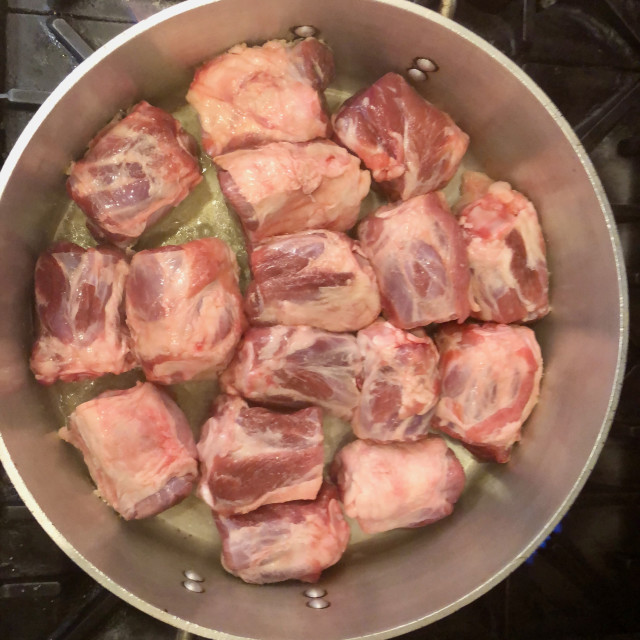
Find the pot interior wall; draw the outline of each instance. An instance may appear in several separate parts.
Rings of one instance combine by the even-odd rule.
[[[3,461],[26,502],[58,543],[99,580],[147,612],[210,637],[217,632],[247,638],[324,640],[399,633],[402,627],[432,621],[477,596],[526,557],[545,534],[583,482],[602,441],[624,347],[622,330],[624,305],[614,235],[592,176],[566,136],[567,127],[537,89],[531,90],[498,53],[478,47],[479,39],[436,15],[409,4],[360,0],[271,0],[221,0],[208,5],[187,2],[171,12],[173,16],[121,39],[107,56],[103,51],[64,84],[70,89],[35,116],[30,139],[21,138],[14,153],[24,148],[11,173],[14,156],[7,162],[0,205],[0,382]],[[27,363],[31,341],[32,269],[38,253],[47,245],[57,201],[64,197],[64,172],[70,161],[81,154],[89,139],[119,110],[142,98],[158,101],[187,84],[195,65],[239,41],[258,42],[287,34],[290,27],[303,24],[314,24],[335,51],[339,90],[367,84],[389,70],[403,73],[415,57],[430,57],[440,66],[419,89],[429,99],[445,108],[471,137],[473,155],[492,177],[508,180],[532,199],[540,213],[549,250],[553,313],[536,327],[546,366],[540,402],[526,426],[523,442],[508,465],[476,465],[470,468],[468,486],[451,518],[420,530],[395,532],[352,545],[339,565],[326,572],[322,580],[332,606],[322,611],[307,608],[300,583],[263,587],[248,586],[222,572],[205,510],[194,498],[163,517],[126,524],[93,495],[93,488],[75,452],[56,438],[57,420],[47,396],[31,377]],[[204,594],[194,594],[182,588],[183,570],[192,568],[206,577]]]

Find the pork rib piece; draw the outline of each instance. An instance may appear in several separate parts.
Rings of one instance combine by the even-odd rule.
[[[302,143],[276,142],[254,149],[240,150],[215,157],[214,161],[219,168],[218,177],[224,194],[239,216],[250,242],[258,242],[272,236],[310,229],[349,230],[356,222],[362,201],[370,189],[370,173],[360,169],[360,160],[328,139]]]
[[[439,396],[440,380],[438,369],[438,352],[432,340],[423,334],[419,336],[398,329],[389,323],[380,320],[358,332],[357,339],[358,346],[363,356],[363,369],[364,375],[360,401],[352,423],[354,433],[357,437],[381,442],[390,441],[414,441],[427,435],[431,418]]]
[[[346,101],[332,119],[336,137],[348,148],[362,159],[366,167],[371,170],[373,179],[390,198],[403,200],[439,189],[445,185],[454,175],[468,146],[469,138],[462,130],[458,128],[450,117],[425,100],[399,74],[387,73],[371,86]]]
[[[355,331],[370,324],[380,313],[380,298],[374,272],[361,250],[358,243],[344,234],[318,230],[276,237],[257,247],[251,254],[251,266],[254,279],[249,286],[245,301],[245,310],[250,323],[256,325],[273,324],[306,325],[337,332]]]
[[[337,483],[346,515],[355,518],[365,533],[377,533],[397,528],[418,527],[432,523],[450,514],[465,485],[464,471],[459,461],[440,436],[431,436],[415,443],[390,443],[384,444],[359,440],[350,443],[338,452],[332,466],[332,475]]]
[[[376,274],[381,294],[383,311],[388,320],[398,327],[406,329],[457,319],[460,323],[469,316],[469,265],[462,234],[456,220],[450,212],[441,193],[429,193],[398,204],[382,207],[362,221],[357,231],[363,252],[369,259]]]
[[[313,37],[296,43],[288,43],[282,40],[270,41],[259,47],[248,47],[244,44],[237,45],[199,68],[187,94],[187,101],[197,110],[203,131],[202,140],[204,148],[211,157],[236,149],[256,146],[273,141],[285,141],[300,142],[328,136],[329,120],[324,108],[324,100],[319,93],[327,87],[334,74],[333,56],[328,47]]]
[[[332,485],[324,483],[315,501],[297,501],[264,506],[250,513],[227,517],[215,516],[215,522],[222,539],[222,564],[225,570],[249,583],[260,584],[279,582],[292,579],[316,583],[322,571],[338,562],[347,547],[350,535],[349,527],[343,516],[336,488]]]
[[[126,289],[126,303],[127,323],[131,331],[134,350],[141,363],[147,379],[164,384],[171,384],[188,380],[214,377],[227,365],[240,338],[245,323],[238,283],[238,267],[234,253],[225,243],[215,238],[205,238],[175,246],[168,246],[136,253],[131,262],[131,270]]]
[[[500,462],[508,462],[513,444],[521,439],[521,426],[531,412],[538,399],[542,367],[541,352],[533,331],[527,327],[488,323],[458,326],[450,324],[441,328],[436,336],[436,343],[440,352],[440,366],[442,381],[442,392],[431,426],[463,442],[466,448],[480,458]]]
[[[548,275],[544,242],[536,211],[531,202],[504,182],[494,182],[485,174],[467,171],[462,177],[461,198],[458,203],[459,221],[467,247],[471,272],[470,290],[477,309],[470,314],[481,320],[507,323],[531,321],[547,314],[549,310],[548,291]]]
[[[87,227],[98,240],[106,240],[123,247],[134,244],[142,233],[186,197],[202,178],[197,157],[197,143],[170,114],[143,101],[138,104],[121,120],[111,122],[91,142],[84,158],[72,164],[67,184],[68,193],[88,217]]]
[[[119,374],[129,370],[137,364],[130,350],[130,338],[124,320],[123,297],[129,266],[122,252],[114,248],[84,249],[72,243],[58,243],[42,254],[37,261],[35,272],[35,292],[38,320],[38,336],[31,354],[31,368],[39,382],[49,385],[56,380],[71,381],[87,378],[95,378],[107,373]]]
[[[322,411],[315,406],[290,414],[277,413],[261,408],[251,408],[238,396],[221,396],[218,400],[212,417],[205,423],[198,446],[202,474],[198,491],[201,498],[219,515],[241,514],[257,509],[260,505],[300,500],[311,500],[316,497],[322,483],[323,457]]]
[[[68,426],[59,430],[59,436],[79,449],[102,498],[127,520],[145,518],[165,510],[181,501],[190,494],[198,476],[197,451],[188,422],[179,407],[163,392],[150,383],[139,383],[134,387],[126,390],[108,391],[78,406],[69,418]]]
[[[362,373],[362,361],[355,337],[349,334],[332,333],[306,326],[289,327],[279,325],[266,328],[251,328],[247,331],[231,365],[221,376],[221,382],[225,391],[231,394],[240,394],[251,400],[272,405],[296,408],[313,404],[324,408],[342,419],[350,420],[359,400],[358,384]]]

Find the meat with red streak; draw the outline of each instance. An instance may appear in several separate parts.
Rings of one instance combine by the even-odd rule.
[[[387,73],[371,86],[346,101],[332,119],[335,135],[339,141],[362,159],[366,167],[371,170],[373,179],[390,198],[403,200],[439,189],[453,177],[467,149],[469,138],[453,121],[448,115],[425,100],[399,74]]]
[[[98,240],[107,240],[119,246],[125,247],[133,244],[145,230],[183,200],[202,178],[197,157],[197,143],[170,114],[143,101],[138,104],[123,118],[109,124],[91,142],[84,158],[72,164],[67,184],[68,193],[86,215],[88,228]]]
[[[443,195],[438,192],[416,197],[401,203],[382,207],[362,221],[357,230],[362,249],[374,268],[380,289],[383,311],[387,319],[397,327],[407,329],[457,319],[460,323],[469,316],[469,265],[461,230],[447,206]]]
[[[377,533],[397,528],[418,527],[432,523],[451,514],[465,484],[464,470],[453,452],[447,446],[446,442],[440,436],[432,436],[412,443],[378,443],[362,440],[351,442],[338,452],[332,466],[332,476],[338,484],[340,496],[347,515],[356,519],[364,533]]]
[[[279,582],[291,579],[307,582],[317,582],[322,571],[338,562],[347,547],[350,535],[349,527],[343,516],[336,488],[328,483],[324,483],[315,501],[297,501],[263,506],[250,513],[228,517],[216,516],[215,522],[222,539],[222,564],[225,570],[249,583],[262,584]]]
[[[112,248],[84,249],[72,243],[58,243],[42,254],[37,261],[35,272],[35,294],[38,319],[37,338],[31,354],[31,368],[39,382],[49,385],[57,380],[70,381],[98,377],[107,373],[119,374],[129,370],[137,364],[130,350],[130,337],[124,321],[123,296],[129,266],[122,251]]]
[[[474,318],[502,323],[524,322],[538,319],[549,312],[548,289],[548,276],[545,245],[536,211],[531,202],[504,182],[494,182],[483,173],[467,172],[462,177],[461,198],[457,206],[459,212],[459,221],[467,247],[471,272],[470,289],[475,307],[471,314]]]
[[[79,449],[102,498],[127,520],[144,518],[155,515],[178,503],[190,494],[198,476],[197,451],[189,425],[183,413],[169,396],[150,383],[139,383],[134,387],[126,390],[108,391],[78,406],[69,418],[68,426],[59,430],[59,436]]]
[[[135,254],[131,262],[131,270],[126,289],[126,318],[132,335],[134,351],[141,363],[147,379],[164,384],[215,377],[230,361],[245,325],[241,297],[238,286],[238,267],[235,255],[225,243],[215,238],[205,238],[180,245],[142,251]]]
[[[436,333],[436,343],[440,352],[440,368],[442,380],[442,392],[431,426],[459,440],[473,453],[480,458],[504,463],[509,460],[512,447],[521,437],[521,428],[538,400],[542,368],[541,352],[533,331],[527,327],[501,324],[487,323],[458,326],[448,323]]]
[[[380,313],[380,298],[374,272],[361,250],[358,243],[344,234],[321,230],[297,233],[273,238],[255,248],[251,255],[251,267],[254,278],[249,286],[245,300],[245,310],[250,323],[256,325],[280,324],[291,325],[306,325],[337,332],[355,331],[370,324]]]
[[[314,38],[287,44],[284,40],[274,40],[257,47],[248,47],[244,44],[237,45],[200,67],[196,73],[187,95],[187,101],[197,110],[203,131],[202,140],[205,149],[211,157],[237,149],[256,146],[275,141],[299,142],[327,136],[329,132],[329,119],[325,110],[324,99],[319,92],[324,91],[334,75],[333,57],[328,47]]]
[[[363,356],[363,381],[360,401],[352,423],[354,433],[357,437],[381,442],[394,441],[415,441],[427,435],[431,418],[440,393],[440,378],[438,368],[438,352],[432,340],[423,333],[414,335],[397,328],[387,322],[380,320],[357,333],[358,346]]]
[[[361,169],[359,159],[328,139],[302,143],[276,142],[254,149],[239,150],[213,158],[219,170],[218,176],[223,193],[238,214],[248,238],[253,244],[272,236],[310,229],[327,229],[335,231],[346,231],[356,223],[362,201],[370,189],[370,173]]]
[[[311,500],[316,497],[322,483],[323,455],[322,411],[316,407],[307,408],[291,414],[283,414],[256,407],[250,407],[239,396],[223,396],[218,398],[212,417],[205,423],[198,446],[202,475],[197,494],[218,514],[224,516],[249,512],[263,505],[298,500]]]
[[[231,364],[221,377],[222,388],[228,393],[242,396],[254,401],[271,405],[295,408],[311,405],[317,405],[345,420],[350,420],[359,400],[359,386],[362,370],[362,359],[354,336],[349,334],[332,333],[306,326],[291,327],[278,325],[264,328],[250,328],[245,334],[242,342]]]

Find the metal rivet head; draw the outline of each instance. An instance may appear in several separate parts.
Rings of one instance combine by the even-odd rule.
[[[303,592],[303,595],[309,598],[320,598],[324,597],[327,593],[326,589],[321,587],[315,586],[307,589]]]
[[[203,593],[205,590],[204,586],[199,582],[191,580],[186,580],[181,583],[186,589],[195,593]]]
[[[185,577],[192,581],[199,582],[204,582],[205,580],[199,573],[192,569],[188,569],[183,572],[183,573]]]
[[[303,26],[298,26],[291,29],[294,34],[299,37],[304,38],[312,37],[316,35],[318,31],[314,26],[310,25],[301,25]]]
[[[408,69],[407,73],[410,79],[415,82],[421,82],[426,81],[427,77],[425,73],[419,69],[413,67]]]
[[[330,602],[324,599],[320,598],[313,598],[306,603],[307,607],[315,609],[324,609],[330,607]]]
[[[438,65],[432,60],[428,58],[416,58],[414,64],[416,68],[426,73],[430,72],[434,72],[439,69]]]

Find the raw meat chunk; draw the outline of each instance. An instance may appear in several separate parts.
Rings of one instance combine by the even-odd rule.
[[[312,404],[323,407],[342,419],[350,420],[359,400],[358,384],[362,373],[362,361],[355,337],[349,334],[336,334],[305,326],[288,327],[280,325],[266,328],[252,328],[247,331],[233,361],[220,379],[226,393],[240,394],[251,400],[278,406],[294,408]]]
[[[67,184],[69,195],[88,217],[87,227],[98,240],[107,240],[122,247],[134,244],[144,231],[184,199],[202,179],[197,158],[197,143],[170,114],[143,101],[136,105],[123,119],[110,123],[92,140],[83,159],[72,164]]]
[[[461,231],[454,217],[449,211],[443,196],[439,192],[413,198],[405,202],[380,208],[360,224],[358,234],[364,254],[369,258],[377,277],[381,294],[383,311],[388,320],[398,327],[406,329],[457,319],[460,323],[469,316],[469,265]]]
[[[432,523],[450,514],[464,487],[465,477],[461,464],[442,438],[436,435],[413,443],[391,443],[383,444],[359,440],[350,443],[338,452],[332,467],[332,474],[338,485],[341,499],[347,515],[356,519],[364,533],[377,533],[397,528],[418,527]]]
[[[536,211],[531,202],[504,182],[494,182],[482,173],[468,172],[463,175],[460,201],[457,206],[460,212],[459,221],[467,247],[471,272],[470,291],[477,310],[473,309],[471,315],[478,319],[503,323],[530,321],[545,316],[549,312],[548,293],[548,275],[544,242]]]
[[[370,173],[360,169],[360,160],[328,139],[302,143],[275,142],[256,149],[241,150],[215,157],[214,161],[219,169],[218,177],[225,196],[238,214],[250,242],[258,242],[272,236],[310,229],[349,230],[356,222],[362,201],[368,193],[370,185]]]
[[[213,377],[226,367],[241,336],[245,323],[238,283],[238,267],[235,256],[225,243],[215,238],[204,238],[180,245],[136,252],[131,262],[131,270],[126,289],[126,305],[127,323],[131,331],[134,350],[141,363],[147,379],[165,384]]]
[[[37,262],[35,272],[35,294],[38,319],[38,336],[31,355],[31,368],[39,382],[49,385],[56,380],[73,381],[85,378],[94,378],[107,373],[119,374],[134,368],[135,360],[130,350],[130,338],[124,320],[123,300],[125,283],[129,270],[124,254],[115,248],[84,249],[72,243],[58,243],[42,254]]]
[[[197,451],[189,425],[183,413],[170,397],[150,383],[139,383],[134,387],[126,390],[108,391],[78,406],[69,418],[68,426],[59,430],[59,436],[79,449],[102,498],[127,520],[149,517],[169,508],[189,495],[198,476]]]
[[[245,514],[263,505],[298,500],[311,500],[316,497],[322,483],[323,455],[322,411],[318,407],[307,408],[291,414],[276,413],[262,408],[250,407],[238,396],[221,396],[217,401],[213,416],[205,423],[198,446],[202,473],[198,491],[201,498],[219,515]]]
[[[332,119],[335,134],[339,141],[362,159],[366,167],[371,170],[373,179],[390,198],[403,200],[439,189],[453,177],[467,149],[469,138],[453,121],[449,116],[425,100],[398,74],[388,73],[371,86],[346,101]]]
[[[257,247],[251,254],[251,267],[254,278],[248,289],[245,302],[245,310],[250,323],[258,325],[269,324],[306,325],[337,332],[356,331],[374,321],[380,313],[380,297],[373,269],[362,253],[358,243],[344,234],[318,230],[276,237]]]
[[[222,539],[222,564],[226,571],[241,578],[247,583],[264,584],[293,579],[315,583],[323,570],[339,561],[347,546],[350,535],[349,527],[343,516],[336,488],[325,482],[315,501],[297,501],[264,506],[248,514],[227,517],[215,516],[215,522]]]
[[[440,366],[442,382],[441,397],[431,426],[463,442],[464,446],[480,458],[502,462],[508,462],[513,444],[521,439],[521,426],[531,412],[538,399],[542,367],[541,352],[533,331],[527,327],[488,323],[457,326],[452,324],[442,327],[436,336],[436,343],[440,352]]]
[[[389,441],[415,441],[427,435],[431,418],[439,396],[440,380],[438,369],[438,353],[433,341],[422,333],[418,336],[401,330],[386,322],[380,320],[358,332],[357,340],[363,359],[364,376],[360,401],[352,423],[354,433],[358,437],[382,442]]]
[[[300,142],[328,136],[329,120],[324,108],[324,100],[319,93],[325,89],[334,76],[333,56],[327,46],[312,38],[294,43],[288,43],[282,40],[270,41],[259,47],[248,47],[244,44],[237,45],[199,68],[187,94],[187,101],[197,110],[203,131],[202,138],[203,145],[208,154],[213,157],[232,150],[260,145],[272,141],[285,141]]]

